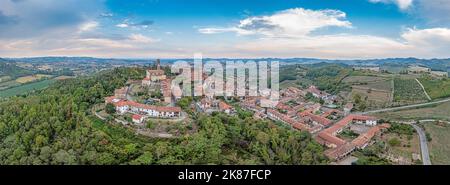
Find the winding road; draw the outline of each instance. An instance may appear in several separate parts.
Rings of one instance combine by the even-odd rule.
[[[430,159],[429,152],[428,148],[426,135],[423,129],[412,122],[403,122],[406,124],[413,126],[413,127],[417,132],[419,136],[421,151],[421,153],[423,165],[431,165],[431,161]]]
[[[400,123],[412,125],[417,132],[419,136],[421,151],[422,160],[424,165],[431,165],[431,162],[428,148],[426,135],[424,130],[420,127],[416,125],[414,121],[410,121],[408,122],[402,122]],[[411,105],[409,105],[398,107],[386,108],[382,109],[363,112],[355,113],[356,114],[362,114],[360,115],[371,114],[375,113],[388,112],[402,110],[415,108],[432,105],[450,102],[450,98],[446,99],[430,102]],[[427,120],[422,120],[418,122],[424,122],[435,121],[431,119]]]

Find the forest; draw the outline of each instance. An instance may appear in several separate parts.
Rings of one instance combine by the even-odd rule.
[[[91,76],[63,80],[52,84],[49,88],[18,97],[13,97],[0,102],[0,164],[32,164],[36,165],[53,164],[57,165],[90,164],[110,165],[123,164],[139,165],[160,164],[324,164],[329,162],[323,154],[324,148],[313,140],[309,133],[295,131],[289,128],[281,127],[274,122],[253,119],[251,113],[243,111],[234,117],[220,113],[209,116],[194,113],[190,114],[199,126],[199,132],[176,139],[152,139],[136,135],[124,127],[101,121],[92,116],[91,107],[96,104],[103,102],[103,98],[113,94],[114,89],[124,86],[129,79],[141,79],[144,75],[144,70],[140,68],[117,68],[112,70],[103,71]]]

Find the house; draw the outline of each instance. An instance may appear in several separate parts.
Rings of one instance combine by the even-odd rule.
[[[422,67],[417,65],[411,65],[413,66],[409,66],[408,69],[408,73],[427,73],[431,72],[431,69],[426,67]]]
[[[172,98],[171,83],[171,79],[165,79],[161,81],[161,90],[164,98],[164,102],[166,103],[170,103],[172,102]]]
[[[377,122],[376,118],[368,116],[356,115],[349,115],[344,118],[336,123],[332,126],[324,130],[318,134],[317,138],[318,142],[332,148],[337,147],[346,142],[339,138],[336,135],[344,130],[349,124],[353,123],[371,125],[369,126],[374,126],[378,123]]]
[[[126,99],[126,98],[128,91],[128,87],[122,87],[124,88],[117,89],[114,91],[114,95],[116,98],[125,99]]]
[[[326,156],[331,159],[338,160],[336,159],[341,159],[348,155],[355,150],[356,147],[351,143],[346,143],[342,145],[341,145],[338,147],[329,149],[324,152],[325,156]]]
[[[230,114],[234,111],[233,107],[229,105],[223,101],[220,101],[218,105],[219,106],[219,110],[222,112],[225,112],[226,114]]]
[[[307,92],[311,93],[314,97],[319,98],[323,97],[322,96],[322,91],[320,91],[317,87],[312,85],[313,86],[310,86],[307,90]]]
[[[324,126],[328,126],[332,124],[332,121],[324,117],[317,115],[311,113],[307,111],[304,111],[304,112],[297,114],[299,115],[303,118],[309,118],[313,123],[315,125],[319,124]]]
[[[132,118],[133,123],[138,124],[139,124],[143,123],[144,119],[144,116],[138,115],[139,114],[134,114],[133,113]]]
[[[354,104],[352,103],[347,103],[344,107],[344,115],[349,115],[352,110],[354,106]]]
[[[366,132],[367,133],[362,134],[356,138],[351,142],[356,148],[363,149],[369,145],[372,138],[377,134],[383,129],[386,129],[390,127],[390,125],[385,123],[381,125],[373,127]]]
[[[448,72],[442,71],[431,71],[431,75],[437,77],[448,77]]]
[[[180,116],[181,114],[181,108],[179,107],[172,107],[158,106],[142,104],[132,101],[108,97],[109,98],[105,98],[105,103],[112,103],[115,107],[118,114],[123,114],[127,112],[130,112],[135,114],[144,115],[151,117],[162,118],[176,118]]]
[[[378,72],[380,71],[380,67],[378,66],[355,66],[354,65],[353,70],[364,71],[371,71]]]

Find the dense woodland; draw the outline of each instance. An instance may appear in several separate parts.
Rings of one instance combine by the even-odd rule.
[[[222,114],[216,114],[210,116],[191,114],[199,127],[199,132],[182,138],[169,140],[151,139],[139,136],[121,126],[115,126],[97,119],[91,114],[91,107],[95,104],[103,102],[103,97],[111,95],[115,89],[123,86],[128,79],[141,79],[144,75],[143,69],[133,68],[120,68],[112,70],[101,72],[93,76],[63,80],[40,92],[21,97],[15,97],[0,103],[0,164],[323,164],[328,161],[323,155],[323,148],[312,139],[309,133],[295,131],[278,125],[269,121],[257,121],[251,118],[252,114],[241,110],[237,116],[230,116]]]

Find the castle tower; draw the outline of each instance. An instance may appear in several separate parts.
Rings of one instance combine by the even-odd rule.
[[[156,59],[156,64],[157,70],[160,70],[160,59]]]

